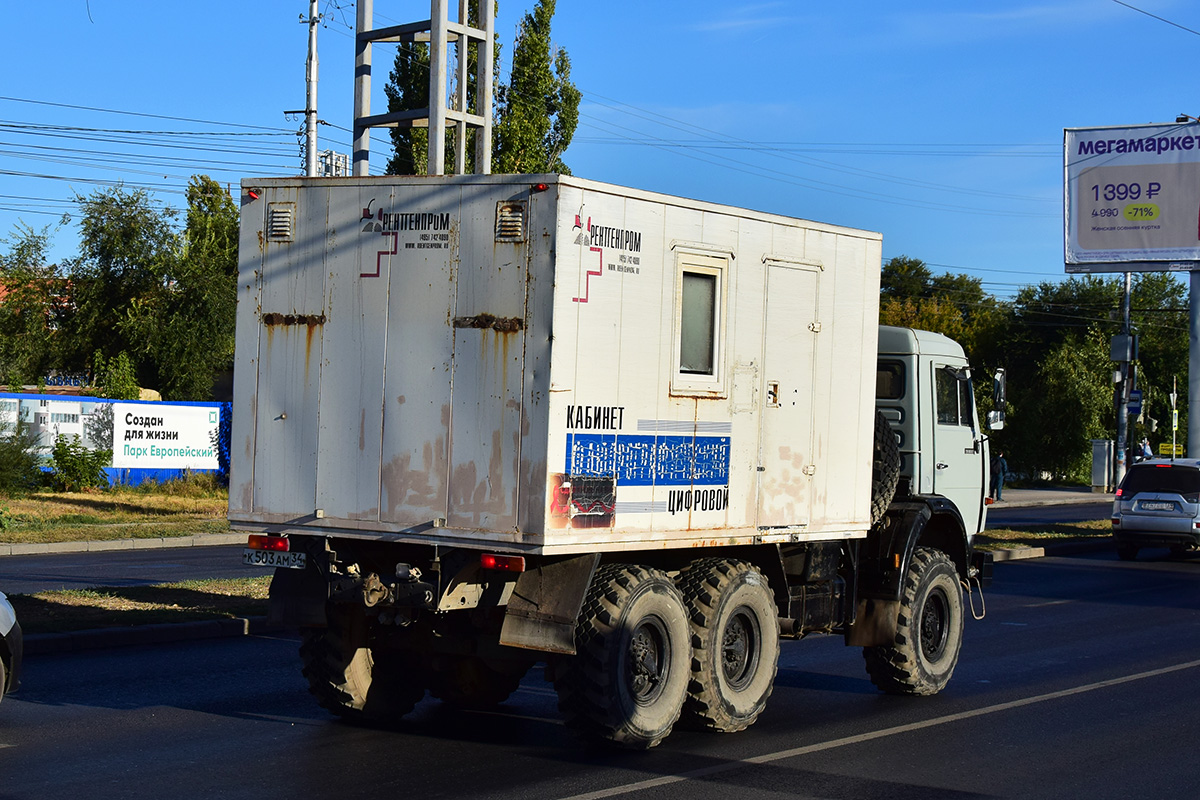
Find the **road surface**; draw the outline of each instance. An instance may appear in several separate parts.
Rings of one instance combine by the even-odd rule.
[[[17,800],[52,797],[123,798],[247,798],[301,797],[526,798],[544,800],[613,797],[695,800],[746,798],[1194,797],[1195,743],[1200,736],[1200,648],[1200,559],[1122,562],[1109,554],[998,563],[984,621],[968,621],[962,660],[949,687],[935,698],[895,698],[877,693],[865,677],[859,652],[832,636],[785,643],[776,688],[766,712],[752,729],[729,736],[679,730],[652,752],[630,753],[580,745],[563,727],[552,692],[535,668],[512,699],[492,713],[456,712],[430,698],[394,730],[357,727],[329,718],[306,693],[291,636],[263,636],[28,658],[25,685],[0,705],[0,796]]]

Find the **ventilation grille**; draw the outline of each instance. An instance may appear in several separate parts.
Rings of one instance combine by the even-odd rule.
[[[294,203],[272,203],[268,205],[267,224],[267,238],[271,241],[293,241],[294,223],[295,207]]]
[[[499,242],[520,242],[525,240],[525,227],[526,205],[523,201],[505,201],[497,204],[495,240]]]

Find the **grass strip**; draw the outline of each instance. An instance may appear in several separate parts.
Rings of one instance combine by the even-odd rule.
[[[267,575],[248,578],[196,580],[146,586],[110,587],[79,590],[62,590],[8,595],[25,634],[57,633],[106,628],[265,615],[271,576]]]
[[[1047,525],[1040,525],[1034,528],[988,529],[976,535],[974,544],[977,549],[992,551],[1025,547],[1038,547],[1060,542],[1086,540],[1098,540],[1111,538],[1111,522],[1105,519]]]

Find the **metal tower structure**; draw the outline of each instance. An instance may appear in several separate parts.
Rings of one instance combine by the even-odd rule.
[[[445,174],[445,146],[447,125],[453,125],[455,132],[455,174],[464,174],[468,128],[475,131],[475,172],[490,174],[494,44],[494,0],[457,0],[458,22],[448,18],[449,0],[432,0],[430,20],[376,29],[373,25],[373,0],[357,0],[354,122],[353,175],[369,175],[370,129],[376,127],[429,127],[427,173],[434,175]],[[429,108],[372,115],[370,111],[372,44],[377,42],[427,42],[430,47],[430,104]],[[477,46],[475,110],[467,109],[468,56],[471,45]],[[448,81],[451,43],[456,44],[454,70],[456,87],[452,97]],[[468,26],[468,7],[475,1],[480,28]]]

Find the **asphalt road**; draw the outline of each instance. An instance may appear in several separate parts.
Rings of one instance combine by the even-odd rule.
[[[1113,506],[1111,501],[1106,502],[1053,505],[1045,505],[1010,508],[993,508],[988,511],[987,528],[1017,528],[1034,525],[1050,525],[1071,522],[1106,519],[1110,519]]]
[[[10,556],[0,558],[0,591],[13,594],[70,588],[145,585],[191,579],[236,577],[265,574],[262,570],[242,566],[241,560],[242,545],[104,551],[80,553]],[[988,514],[988,528],[1014,527],[1108,518],[1111,512],[1111,502],[1007,508],[992,508]]]
[[[234,546],[207,546],[34,555],[8,556],[0,558],[0,591],[11,594],[63,589],[78,589],[96,586],[135,586],[204,578],[223,578],[262,575],[271,572],[241,565],[242,545]]]
[[[25,686],[0,705],[0,796],[17,800],[51,797],[130,798],[418,797],[434,798],[755,798],[1182,797],[1195,795],[1195,742],[1200,735],[1200,559],[1119,562],[1111,554],[998,563],[984,621],[969,621],[962,660],[948,689],[933,698],[896,698],[878,694],[866,679],[859,653],[832,636],[785,644],[771,705],[753,729],[730,736],[679,731],[647,753],[616,752],[579,745],[562,726],[551,691],[535,669],[510,701],[491,714],[454,712],[430,698],[394,730],[355,727],[328,718],[306,694],[292,637],[255,637],[28,658]]]

